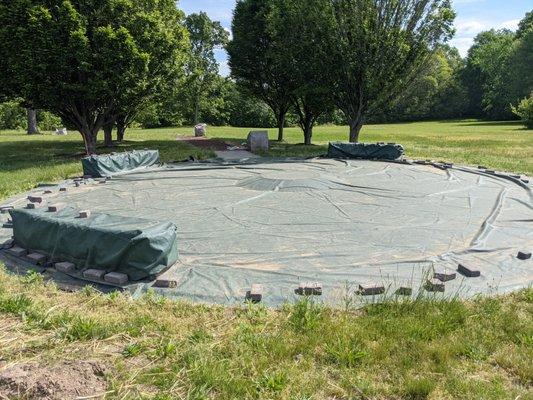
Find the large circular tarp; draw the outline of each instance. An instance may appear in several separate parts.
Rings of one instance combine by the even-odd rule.
[[[315,159],[306,161],[261,162],[235,165],[213,164],[192,164],[174,165],[116,177],[104,184],[86,185],[53,195],[73,207],[120,216],[172,222],[178,227],[180,261],[168,272],[179,282],[175,289],[154,289],[165,296],[226,304],[243,301],[245,293],[253,283],[263,284],[265,302],[274,306],[295,297],[294,291],[301,282],[320,282],[323,287],[323,299],[330,303],[343,303],[359,284],[370,283],[383,284],[391,294],[398,286],[411,286],[416,294],[433,271],[445,268],[454,272],[460,263],[481,272],[481,277],[467,278],[459,274],[455,280],[446,283],[446,295],[470,296],[481,293],[505,292],[533,284],[533,262],[516,258],[518,251],[530,252],[533,246],[533,209],[531,188],[519,179],[475,169],[459,167],[441,169],[428,165],[412,165],[382,162]],[[139,290],[145,290],[151,285],[143,284]]]

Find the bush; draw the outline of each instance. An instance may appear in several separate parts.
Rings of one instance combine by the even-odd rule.
[[[533,92],[528,98],[524,98],[518,105],[517,107],[512,107],[513,112],[520,117],[527,129],[533,129]]]
[[[20,105],[20,101],[14,100],[8,102],[0,103],[0,130],[27,130],[27,112],[25,108]],[[55,115],[47,111],[43,111],[39,110],[37,116],[38,126],[41,131],[50,131],[63,126],[61,119]]]

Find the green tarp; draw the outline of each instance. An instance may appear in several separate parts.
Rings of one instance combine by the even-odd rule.
[[[328,158],[347,159],[368,159],[391,160],[395,160],[401,158],[404,154],[404,150],[402,146],[398,144],[388,144],[380,143],[376,144],[356,143],[333,142],[329,143]]]
[[[134,281],[156,276],[172,266],[178,260],[177,239],[177,227],[171,223],[160,223],[138,218],[112,215],[100,213],[93,215],[86,219],[77,218],[78,212],[73,208],[67,208],[57,213],[51,213],[43,209],[15,209],[10,211],[13,222],[13,232],[17,245],[46,254],[55,261],[67,261],[75,264],[79,272],[89,268],[103,269],[107,272],[120,272],[126,274]]]
[[[126,172],[130,172],[145,167],[151,167],[160,164],[159,152],[156,150],[144,150],[140,151],[136,151],[97,156],[93,155],[83,158],[82,163],[84,174],[94,177],[109,177]]]

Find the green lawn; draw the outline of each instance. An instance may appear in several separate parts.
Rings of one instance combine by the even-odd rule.
[[[150,294],[137,302],[122,294],[102,295],[89,288],[76,294],[62,292],[34,273],[24,277],[11,276],[0,267],[0,366],[39,362],[44,368],[66,360],[97,360],[107,366],[109,387],[106,399],[284,399],[288,400],[379,399],[533,399],[533,288],[498,298],[481,298],[464,302],[452,298],[447,301],[428,299],[337,310],[321,306],[310,300],[272,310],[250,305],[235,308],[211,307],[167,300]],[[392,141],[404,144],[409,156],[449,161],[533,174],[533,132],[522,129],[519,124],[459,121],[366,126],[362,135],[363,142]],[[20,132],[0,132],[0,199],[33,187],[37,182],[57,180],[80,173],[79,152],[83,149],[78,133],[63,138],[50,135],[29,137]],[[192,128],[173,128],[146,131],[133,129],[128,132],[128,141],[118,149],[159,148],[165,161],[186,159],[189,155],[208,158],[211,154],[176,141],[176,135],[190,134]],[[287,143],[274,145],[271,155],[312,155],[324,153],[327,141],[345,139],[348,129],[340,127],[317,127],[314,135],[317,146],[301,147],[302,134],[296,129],[287,129]],[[237,142],[244,140],[249,129],[233,128],[209,128],[209,135]]]

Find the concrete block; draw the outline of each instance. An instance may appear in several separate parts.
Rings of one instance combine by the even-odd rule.
[[[398,288],[395,293],[398,295],[407,296],[411,296],[413,291],[413,290],[410,286],[404,285]]]
[[[153,287],[158,288],[176,288],[178,283],[177,280],[161,278],[158,278],[153,285]]]
[[[57,203],[55,204],[49,205],[48,210],[48,212],[57,212],[65,208],[66,206],[66,204],[64,203]]]
[[[246,293],[246,300],[256,303],[260,302],[262,301],[263,291],[263,285],[259,284],[252,284],[251,289],[251,290]]]
[[[95,280],[102,280],[104,276],[106,273],[106,271],[97,269],[88,269],[84,271],[83,270],[83,275],[86,279]]]
[[[13,228],[13,224],[12,221],[8,221],[1,226],[6,229],[11,229]]]
[[[8,253],[17,257],[23,257],[28,254],[28,251],[25,249],[21,247],[18,246],[14,246],[7,250]]]
[[[129,279],[128,275],[121,273],[116,272],[113,272],[109,273],[104,276],[104,280],[109,283],[117,285],[123,285],[127,283]]]
[[[8,210],[11,210],[15,208],[12,206],[4,206],[0,207],[0,213],[2,214],[6,214],[10,211]]]
[[[525,260],[531,259],[532,255],[532,253],[530,252],[525,252],[519,251],[517,255],[517,258],[524,261]]]
[[[54,264],[55,269],[60,272],[65,273],[70,273],[75,271],[75,266],[73,263],[67,262],[59,262]]]
[[[89,218],[91,215],[91,211],[89,210],[83,210],[79,212],[78,218],[82,219]]]
[[[427,291],[432,292],[444,292],[445,290],[445,284],[441,281],[437,279],[433,278],[434,279],[429,279],[426,283],[424,287]]]
[[[251,131],[248,136],[247,140],[247,144],[248,148],[251,152],[256,152],[260,151],[267,152],[269,149],[269,140],[267,131]]]
[[[299,284],[299,286],[295,291],[295,293],[299,295],[309,296],[313,295],[318,296],[322,295],[323,288],[321,283],[319,282],[303,282]]]
[[[434,270],[434,273],[433,278],[440,280],[442,282],[447,282],[456,279],[456,273],[455,271],[448,268],[439,268]]]
[[[46,255],[39,253],[35,252],[27,255],[26,257],[32,264],[37,265],[43,265],[46,263],[47,259]]]
[[[31,202],[27,204],[26,208],[29,209],[35,209],[40,208],[44,206],[44,203],[35,203]]]
[[[367,283],[363,284],[359,284],[359,294],[364,295],[362,296],[375,295],[379,295],[385,293],[385,289],[384,285],[375,283]]]
[[[459,264],[458,267],[457,271],[466,277],[474,278],[472,277],[478,277],[481,275],[481,271],[478,269],[474,267],[461,264]]]
[[[61,192],[67,192],[67,187],[60,187],[59,190]]]
[[[42,196],[28,196],[27,199],[30,203],[43,203],[44,200]]]

